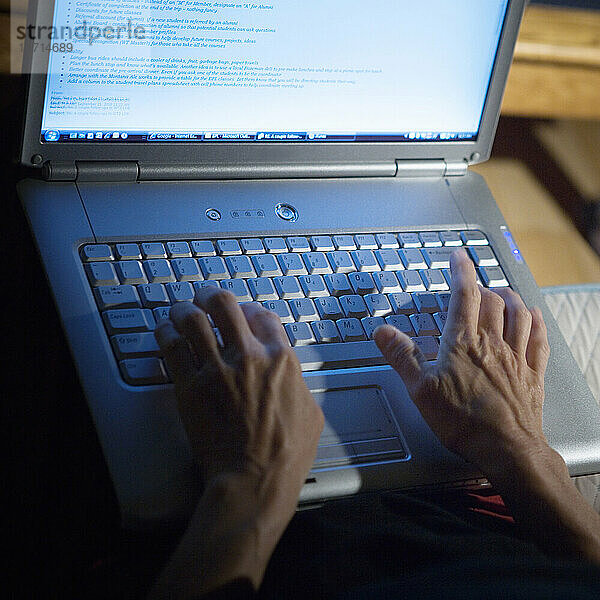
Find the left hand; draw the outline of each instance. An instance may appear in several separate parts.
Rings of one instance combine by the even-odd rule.
[[[175,384],[179,410],[195,459],[199,465],[206,485],[216,477],[233,473],[248,475],[258,482],[277,482],[276,488],[288,490],[287,496],[294,507],[306,476],[313,462],[324,421],[323,415],[306,386],[302,377],[300,366],[278,317],[255,302],[239,306],[233,294],[216,288],[205,288],[197,295],[196,304],[178,303],[170,310],[170,318],[157,326],[156,336]],[[212,317],[222,336],[224,347],[220,348],[207,315]]]

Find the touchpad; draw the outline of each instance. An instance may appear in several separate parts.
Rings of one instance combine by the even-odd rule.
[[[394,460],[407,460],[408,454],[404,440],[382,389],[377,386],[364,386],[312,392],[325,417],[325,426],[320,439],[313,470],[339,465]]]

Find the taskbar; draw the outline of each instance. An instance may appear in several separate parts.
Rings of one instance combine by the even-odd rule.
[[[415,131],[385,134],[373,133],[340,134],[336,133],[302,132],[199,132],[129,131],[100,131],[62,130],[48,129],[41,132],[41,143],[135,143],[178,142],[182,143],[199,142],[213,143],[220,142],[364,142],[424,142],[447,141],[473,141],[477,139],[477,132],[433,132]]]

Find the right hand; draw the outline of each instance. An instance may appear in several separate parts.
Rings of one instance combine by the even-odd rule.
[[[445,446],[488,474],[503,468],[507,456],[518,459],[547,449],[547,442],[542,430],[542,408],[544,396],[544,376],[549,356],[549,349],[546,328],[539,308],[528,310],[520,297],[510,289],[494,292],[478,285],[473,265],[462,248],[451,256],[452,292],[446,324],[441,339],[437,362],[429,363],[409,337],[389,325],[377,328],[374,338],[384,356],[402,378],[412,399],[431,428]]]

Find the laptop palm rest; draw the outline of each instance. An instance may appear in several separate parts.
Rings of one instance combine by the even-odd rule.
[[[314,466],[312,472],[339,466],[387,461],[406,460],[410,457],[403,437],[391,410],[384,392],[379,386],[362,386],[358,387],[334,389],[313,392],[313,396],[323,411],[325,418],[325,425],[320,439]]]

